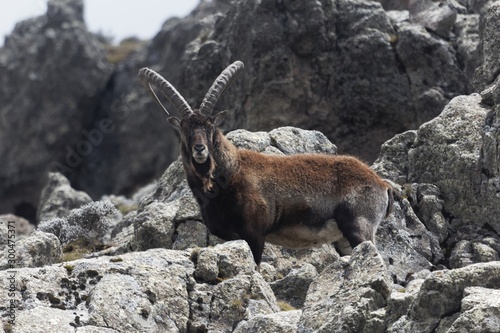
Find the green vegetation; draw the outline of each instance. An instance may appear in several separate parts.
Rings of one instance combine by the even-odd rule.
[[[91,240],[83,238],[82,237],[63,246],[63,254],[60,260],[62,262],[72,261],[83,258],[86,255],[91,253],[100,251],[107,248],[108,246],[96,240]]]
[[[138,210],[138,206],[137,204],[125,205],[127,204],[122,204],[115,207],[124,215],[124,216],[128,214],[129,212]]]
[[[293,306],[288,303],[289,302],[284,301],[278,301],[277,303],[281,311],[289,311],[298,310]]]
[[[12,324],[8,322],[4,322],[3,328],[5,332],[6,333],[12,333],[13,331],[13,326]]]

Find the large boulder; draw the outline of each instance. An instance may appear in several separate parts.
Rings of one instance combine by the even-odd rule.
[[[234,115],[225,123],[228,128],[247,128],[251,130],[267,130],[286,125],[319,130],[338,145],[341,151],[361,156],[370,161],[374,160],[383,142],[402,130],[414,128],[437,115],[450,98],[468,91],[464,66],[449,38],[454,28],[459,6],[438,5],[429,0],[426,8],[415,9],[411,20],[392,20],[393,15],[385,11],[379,3],[365,0],[307,1],[235,1],[225,17],[217,21],[210,37],[201,37],[192,42],[183,59],[187,70],[177,86],[184,95],[199,103],[214,77],[228,64],[237,59],[245,62],[245,70],[241,77],[220,100],[219,108],[234,110]]]
[[[491,263],[476,264],[458,269],[434,272],[425,279],[406,313],[388,326],[388,332],[394,333],[399,332],[435,332],[439,326],[438,332],[496,332],[500,327],[500,310],[498,302],[493,300],[500,287],[500,262],[489,262]],[[488,304],[488,299],[492,300],[492,303]],[[493,315],[487,318],[488,313]]]
[[[27,217],[34,223],[38,198],[45,183],[44,175],[52,169],[72,174],[94,147],[85,137],[92,128],[87,127],[94,114],[111,72],[111,66],[106,60],[103,48],[97,37],[88,31],[83,20],[83,0],[52,0],[47,3],[47,13],[42,16],[19,22],[10,35],[6,37],[4,46],[0,50],[0,113],[3,120],[0,124],[0,154],[4,162],[0,171],[0,212],[8,212]]]
[[[447,259],[444,263],[450,267],[460,267],[476,262],[495,260],[499,257],[499,244],[500,220],[495,217],[500,216],[500,201],[498,194],[500,181],[498,153],[497,149],[499,137],[498,115],[500,92],[499,85],[496,83],[481,95],[477,94],[456,97],[447,105],[439,116],[423,125],[416,131],[408,132],[398,136],[384,144],[381,155],[374,165],[375,170],[384,176],[393,179],[408,189],[416,187],[417,191],[406,191],[405,195],[418,216],[444,247]]]
[[[69,181],[60,173],[49,173],[47,183],[41,193],[39,204],[38,203],[37,218],[38,222],[46,221],[56,218],[62,218],[67,217],[72,209],[78,208],[92,201],[91,197],[86,193],[82,191],[78,191],[72,188]]]
[[[62,253],[61,243],[57,237],[53,234],[36,230],[28,237],[19,240],[12,243],[14,247],[9,246],[7,247],[13,251],[4,250],[0,256],[0,270],[9,269],[15,269],[23,267],[41,267],[55,263],[61,259]],[[13,257],[10,256],[12,253]]]
[[[341,260],[327,267],[310,285],[299,324],[298,332],[374,332],[385,332],[385,310],[391,287],[391,282],[383,260],[378,253],[376,248],[370,241],[361,244],[354,249],[351,257],[345,260]]]
[[[260,274],[255,271],[252,254],[245,242],[230,242],[214,249],[213,253],[221,264],[221,279],[211,284],[196,281],[198,265],[206,265],[204,257],[193,250],[181,251],[159,249],[125,254],[118,257],[103,257],[92,259],[84,259],[38,268],[19,268],[14,279],[9,279],[12,273],[0,270],[0,286],[2,290],[12,289],[16,296],[12,297],[5,293],[0,294],[1,304],[10,304],[10,299],[16,301],[14,332],[76,332],[200,332],[231,332],[239,322],[251,320],[255,316],[271,315],[279,310],[272,291]],[[8,307],[0,309],[1,318],[7,322]],[[242,258],[241,262],[228,259]],[[36,328],[32,322],[37,319]]]

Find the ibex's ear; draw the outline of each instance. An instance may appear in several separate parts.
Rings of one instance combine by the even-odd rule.
[[[213,118],[213,122],[216,127],[220,126],[223,121],[227,115],[227,111],[220,111],[220,112],[216,114]]]
[[[179,118],[175,117],[171,117],[167,118],[167,120],[172,127],[178,131],[180,131],[180,124],[181,122]]]

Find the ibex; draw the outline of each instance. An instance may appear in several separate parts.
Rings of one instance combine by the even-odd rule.
[[[393,202],[393,192],[391,187],[366,165],[354,157],[319,154],[306,154],[282,156],[268,155],[235,147],[218,128],[227,111],[212,115],[216,102],[235,76],[244,66],[242,62],[236,61],[222,72],[210,88],[199,108],[194,110],[169,82],[151,69],[143,68],[139,71],[140,81],[163,109],[168,112],[157,97],[152,86],[161,91],[183,117],[169,117],[168,121],[180,134],[182,162],[188,183],[200,206],[203,222],[211,233],[225,240],[243,239],[248,243],[257,266],[261,261],[265,241],[290,248],[305,248],[333,242],[341,254],[349,254],[352,248],[365,241],[374,241],[375,232],[381,220],[390,213]]]

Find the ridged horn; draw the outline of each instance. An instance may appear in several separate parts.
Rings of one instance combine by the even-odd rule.
[[[181,115],[193,112],[189,105],[179,92],[175,89],[173,85],[166,80],[158,73],[148,68],[144,67],[138,71],[138,76],[141,83],[148,91],[162,109],[168,114],[169,113],[159,99],[154,91],[152,86],[160,90],[163,94],[172,104]]]
[[[200,111],[209,114],[211,114],[216,104],[218,99],[234,78],[244,67],[244,63],[240,61],[236,61],[226,68],[216,79],[207,93],[203,101],[200,106]]]

